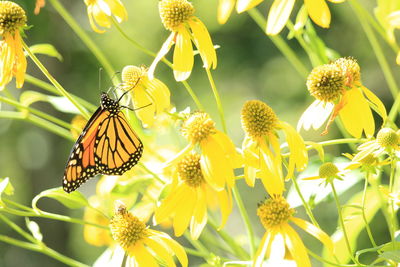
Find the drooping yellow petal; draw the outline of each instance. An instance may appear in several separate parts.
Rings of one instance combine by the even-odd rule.
[[[229,216],[232,211],[232,197],[230,189],[228,189],[226,190],[218,191],[217,194],[219,202],[221,213],[221,223],[219,229],[222,229],[225,225]]]
[[[7,33],[3,35],[3,40],[1,41],[0,48],[0,91],[3,90],[6,85],[11,81],[12,77],[12,71],[14,66],[14,62],[16,53],[15,49],[14,38],[11,34]]]
[[[13,74],[16,78],[16,86],[17,88],[21,88],[24,84],[25,74],[27,66],[27,61],[23,51],[22,42],[22,40],[19,31],[16,31],[14,36],[15,42],[15,60]]]
[[[207,69],[215,69],[217,65],[217,59],[216,52],[209,33],[206,27],[200,19],[193,17],[189,22],[193,35],[193,39],[196,46],[197,47],[203,62],[203,67]]]
[[[340,117],[347,131],[353,136],[357,138],[361,138],[363,130],[367,136],[373,136],[375,129],[375,125],[371,110],[368,103],[358,88],[354,88],[347,91],[343,97],[344,105],[342,109],[339,112]]]
[[[236,9],[238,13],[241,13],[250,9],[256,6],[262,2],[264,0],[237,0],[237,2]]]
[[[149,230],[151,229],[147,230],[154,236],[158,236],[174,253],[177,257],[183,267],[187,267],[188,263],[188,260],[187,255],[183,247],[168,235],[162,232],[161,232],[154,230]]]
[[[174,42],[174,37],[175,39],[176,32],[172,32],[167,39],[163,44],[160,50],[149,68],[148,72],[148,76],[150,80],[154,79],[154,74],[155,68],[160,60],[168,53],[170,49]]]
[[[225,153],[225,154],[231,162],[232,166],[234,166],[234,168],[239,168],[243,166],[243,158],[241,154],[237,152],[236,148],[234,144],[230,138],[224,133],[218,130],[216,130],[216,132],[213,136],[213,137],[216,141],[222,148]]]
[[[257,172],[257,169],[253,167],[246,164],[245,163],[244,172],[244,177],[246,182],[248,186],[253,187],[254,187],[255,183],[256,176]]]
[[[267,22],[266,33],[269,35],[275,35],[281,32],[281,31],[286,24],[292,11],[295,1],[293,0],[275,0],[272,5],[270,9]]]
[[[375,110],[382,118],[384,122],[387,118],[387,114],[386,109],[384,105],[378,97],[371,91],[367,88],[363,86],[361,86],[362,91],[373,105],[375,108]]]
[[[235,4],[235,0],[219,0],[218,11],[218,22],[221,24],[225,24],[231,14],[232,11]]]
[[[109,7],[111,11],[112,15],[114,15],[119,23],[120,23],[123,21],[127,20],[128,15],[126,10],[124,6],[120,0],[105,0]]]
[[[176,36],[175,46],[173,58],[173,64],[174,76],[176,81],[183,81],[187,79],[190,75],[193,67],[194,60],[193,49],[190,35],[184,25],[181,25],[178,29]]]
[[[144,246],[142,243],[140,243],[136,245],[135,246],[132,250],[133,252],[133,256],[138,266],[154,267],[158,267],[159,266],[157,262],[153,256],[151,254]]]
[[[97,27],[94,16],[93,11],[93,7],[94,9],[93,5],[90,5],[89,7],[88,5],[87,12],[90,24],[93,30],[98,33],[104,33],[105,31],[106,30],[102,30]]]
[[[304,0],[305,5],[308,13],[310,17],[315,23],[321,27],[326,28],[328,28],[330,24],[331,18],[331,16],[329,8],[325,0]]]
[[[284,184],[283,179],[281,175],[281,170],[277,170],[281,168],[281,163],[276,162],[276,158],[267,155],[268,150],[262,149],[261,152],[260,164],[261,162],[260,177],[262,182],[269,195],[281,195],[284,190]]]
[[[175,267],[176,265],[169,250],[162,244],[164,243],[159,241],[161,241],[160,238],[157,237],[158,240],[156,242],[154,239],[150,238],[146,238],[144,242],[152,251],[166,263],[168,267]]]
[[[398,28],[400,28],[400,10],[393,12],[388,15],[387,18],[388,23],[393,27]]]
[[[325,245],[327,249],[329,249],[332,254],[334,245],[333,242],[329,236],[324,232],[320,229],[316,227],[312,224],[304,220],[298,218],[292,217],[291,220],[292,221],[297,225],[308,233],[312,235]]]
[[[311,267],[311,265],[307,251],[304,245],[304,244],[299,236],[293,228],[287,224],[281,226],[282,230],[282,235],[284,236],[287,247],[296,263],[298,267]]]
[[[246,135],[243,142],[242,147],[244,162],[245,166],[251,166],[256,168],[260,168],[259,161],[260,157],[260,153],[259,151],[260,149],[256,142],[254,142],[251,138]]]
[[[207,205],[205,193],[203,188],[202,187],[198,187],[197,189],[196,187],[197,201],[194,210],[192,219],[190,223],[190,231],[191,237],[193,240],[197,240],[201,233],[207,222]]]
[[[158,224],[164,221],[170,217],[168,216],[174,215],[176,210],[175,211],[176,208],[179,204],[180,203],[184,201],[186,187],[181,184],[164,199],[161,204],[156,210],[154,216],[154,217],[156,224]]]
[[[104,11],[104,8],[101,8],[98,4],[94,4],[93,6],[92,13],[95,21],[99,26],[107,28],[110,28],[111,26],[110,16]]]
[[[144,87],[148,90],[145,90],[151,95],[154,100],[155,107],[156,109],[156,113],[159,114],[170,107],[170,92],[168,88],[164,83],[157,79],[150,80],[148,79],[144,79],[143,83]]]
[[[138,118],[141,120],[145,127],[151,126],[154,122],[154,115],[156,107],[153,103],[154,103],[154,100],[146,93],[145,89],[141,86],[137,86],[134,90],[132,94],[133,95],[132,99],[134,107],[142,107],[147,106],[144,108],[136,109],[135,112]]]
[[[253,265],[251,266],[256,267],[261,267],[264,261],[265,256],[268,248],[270,246],[271,240],[274,236],[274,232],[270,231],[266,231],[266,232],[261,240],[260,244],[254,257]]]
[[[183,184],[184,189],[184,193],[183,201],[179,202],[177,206],[175,206],[175,216],[173,221],[173,225],[175,236],[181,236],[187,228],[192,218],[196,202],[197,202],[197,195],[192,187],[186,186],[188,185]]]
[[[330,103],[331,102],[325,103],[319,100],[315,100],[306,110],[302,115],[299,120],[297,127],[297,132],[298,130],[299,132],[302,127],[307,131],[312,127],[314,130],[318,130],[326,121],[332,112],[334,107],[334,104]]]

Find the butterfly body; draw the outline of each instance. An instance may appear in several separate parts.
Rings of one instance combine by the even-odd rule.
[[[129,125],[122,111],[118,101],[110,98],[106,93],[101,93],[101,105],[91,117],[76,142],[71,151],[70,156],[65,169],[63,180],[63,190],[69,193],[75,190],[88,179],[98,174],[115,175],[121,175],[138,163],[143,151],[143,144]]]

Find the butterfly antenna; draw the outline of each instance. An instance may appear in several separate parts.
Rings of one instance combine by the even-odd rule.
[[[128,90],[123,93],[119,98],[117,102],[118,102],[128,93],[136,87],[139,82],[140,82],[141,78],[138,78],[138,79],[134,85],[135,86],[133,86]]]

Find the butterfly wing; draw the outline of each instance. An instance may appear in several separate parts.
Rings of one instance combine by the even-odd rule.
[[[129,125],[123,113],[119,112],[114,116],[109,116],[99,128],[96,142],[94,158],[101,173],[109,175],[121,175],[138,163],[143,151],[143,144]]]
[[[89,178],[94,176],[100,173],[95,162],[94,153],[95,143],[98,131],[104,121],[109,115],[108,111],[99,107],[89,120],[73,147],[66,165],[63,181],[63,190],[69,193],[76,189]]]

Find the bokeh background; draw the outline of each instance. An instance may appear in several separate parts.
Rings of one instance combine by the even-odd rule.
[[[249,16],[245,14],[233,14],[225,25],[219,25],[216,18],[217,0],[193,0],[197,15],[207,26],[218,49],[218,67],[213,73],[219,91],[221,95],[227,121],[229,134],[239,148],[244,134],[240,124],[240,110],[245,100],[260,99],[270,105],[281,119],[295,126],[301,114],[313,100],[307,92],[305,81]],[[34,196],[44,190],[60,186],[66,161],[72,146],[71,142],[26,122],[0,119],[0,178],[9,177],[15,188],[14,200],[28,205]],[[40,59],[58,81],[70,92],[98,106],[100,93],[111,85],[111,80],[103,70],[99,80],[100,64],[48,2],[37,17],[33,12],[35,1],[30,0],[16,1],[27,11],[28,24],[34,26],[26,32],[28,45],[50,43],[63,55],[63,61],[40,55]],[[391,107],[393,101],[381,70],[362,29],[348,3],[336,5],[330,4],[332,23],[329,30],[316,27],[319,36],[325,41],[326,45],[343,56],[354,56],[361,66],[363,83],[380,97],[387,107]],[[81,26],[95,41],[111,62],[116,71],[121,71],[125,65],[150,65],[153,59],[139,51],[128,42],[113,28],[100,35],[91,30],[83,1],[62,0],[62,4],[70,11]],[[157,51],[169,34],[162,26],[158,13],[158,0],[134,1],[123,1],[130,18],[120,25],[128,35],[152,51]],[[87,264],[92,264],[105,248],[89,246],[83,239],[82,226],[50,220],[31,218],[40,225],[46,244],[57,251]],[[8,267],[31,266],[62,266],[64,265],[44,255],[0,243],[0,266]],[[189,82],[221,130],[219,118],[212,92],[198,55]],[[194,104],[182,85],[175,82],[170,70],[160,62],[155,75],[168,85],[172,94],[172,102],[180,111],[189,106],[195,109]],[[240,180],[238,184],[258,237],[262,236],[264,231],[255,214],[258,202],[264,199],[265,191],[259,182],[255,188],[249,188]],[[335,231],[337,216],[332,199],[328,198],[315,207],[314,213],[326,232],[330,234]],[[240,240],[246,238],[246,232],[239,215],[235,209],[225,229]],[[39,204],[42,209],[62,214],[66,213],[78,217],[82,216],[82,210],[70,211],[55,201],[43,199]],[[342,137],[334,124],[328,136],[321,137],[318,132],[301,132],[305,140],[319,141]],[[387,233],[382,224],[382,214],[378,213],[372,223],[378,243],[386,242]],[[34,103],[34,107],[67,121],[71,121],[73,114],[60,113],[47,103]],[[395,55],[383,41],[383,48],[398,81],[399,67],[395,65]],[[311,65],[307,56],[294,39],[289,44],[311,71]],[[78,189],[87,196],[94,194],[97,177]],[[339,157],[342,152],[351,152],[348,146],[327,147],[326,153]],[[319,243],[306,234],[301,234],[307,245],[315,251],[320,251]],[[47,81],[29,58],[27,73]],[[8,88],[17,98],[23,90],[42,90],[28,83],[20,90],[13,88],[13,83]],[[360,182],[343,194],[341,199],[342,204],[363,186]],[[17,234],[0,222],[0,233],[20,238]],[[369,246],[366,235],[363,231],[358,240],[358,248]],[[272,1],[265,1],[258,8],[266,15]],[[365,0],[361,2],[371,12],[376,3],[372,0]],[[24,219],[8,216],[20,225],[24,225]],[[306,218],[302,208],[297,208],[298,216]],[[193,258],[191,267],[201,263],[199,259]],[[0,103],[1,109],[6,110],[12,108]],[[309,172],[315,174],[315,167],[311,166]],[[285,38],[288,32],[284,30],[280,35]],[[302,2],[297,0],[296,11]],[[313,266],[320,266],[319,262],[313,262]]]

